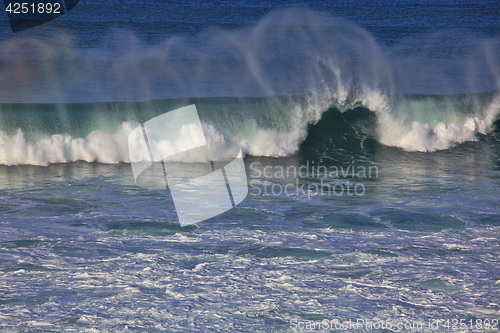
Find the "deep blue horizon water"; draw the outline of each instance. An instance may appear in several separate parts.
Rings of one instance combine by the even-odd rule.
[[[500,66],[500,6],[497,1],[251,1],[109,1],[83,0],[67,14],[46,24],[13,34],[4,15],[0,28],[0,332],[302,332],[306,331],[399,332],[498,332],[500,325]],[[209,145],[212,168],[227,162],[229,145],[242,148],[249,194],[237,207],[195,225],[180,227],[170,190],[138,187],[130,163],[128,136],[136,127],[163,113],[194,103]],[[203,169],[206,156],[194,154],[175,165],[189,173]],[[207,202],[222,200],[218,193],[209,193]],[[197,143],[198,137],[190,137],[179,145]],[[202,204],[193,202],[193,211]]]
[[[29,36],[42,36],[53,29],[62,28],[79,35],[81,46],[92,47],[99,43],[110,30],[123,28],[140,34],[141,39],[149,43],[159,42],[169,35],[188,34],[195,34],[211,27],[218,27],[224,29],[235,29],[255,24],[264,16],[270,12],[281,8],[300,7],[319,11],[351,21],[370,31],[378,40],[388,44],[398,42],[407,37],[416,34],[441,32],[450,29],[466,29],[478,34],[496,37],[500,28],[497,20],[499,7],[495,0],[458,2],[452,1],[397,1],[389,3],[382,1],[346,1],[326,2],[317,0],[299,1],[237,1],[216,3],[209,1],[202,3],[197,1],[171,2],[150,1],[146,3],[130,0],[111,0],[104,3],[96,0],[88,0],[79,2],[77,9],[69,15],[63,16],[48,25],[20,33]],[[8,26],[8,22],[2,20],[2,38],[13,37]]]

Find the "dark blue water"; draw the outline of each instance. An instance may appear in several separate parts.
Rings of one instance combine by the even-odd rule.
[[[423,33],[433,33],[447,29],[466,29],[475,33],[496,37],[500,28],[498,20],[500,5],[495,0],[462,2],[450,1],[431,2],[427,1],[397,1],[393,2],[379,1],[337,1],[333,2],[318,1],[232,1],[216,2],[208,1],[201,3],[197,1],[152,1],[146,2],[113,0],[104,2],[93,0],[79,2],[77,9],[40,29],[25,31],[23,35],[38,36],[50,33],[50,29],[61,27],[79,35],[81,45],[91,47],[96,45],[109,30],[120,28],[134,31],[150,43],[159,42],[167,36],[174,34],[194,34],[214,26],[226,29],[235,29],[257,23],[263,16],[276,9],[293,6],[301,6],[338,16],[356,23],[367,29],[379,40],[386,44],[396,43],[407,37]],[[7,38],[12,36],[4,19],[2,25],[2,37]]]
[[[69,13],[44,25],[13,35],[5,18],[0,24],[0,330],[19,332],[274,332],[305,331],[406,332],[497,332],[499,327],[500,237],[500,94],[500,5],[494,1],[455,2],[407,1],[386,2],[260,1],[82,1]],[[133,180],[127,137],[136,126],[164,113],[194,103],[217,166],[231,144],[239,146],[244,154],[249,194],[237,207],[196,225],[181,227],[169,191],[139,187]],[[186,172],[197,171],[201,166],[186,160],[181,165]],[[210,193],[208,202],[220,200],[216,193]]]

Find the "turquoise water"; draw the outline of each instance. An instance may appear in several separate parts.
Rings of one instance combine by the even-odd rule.
[[[498,4],[492,1],[463,4],[416,2],[301,3],[310,9],[280,9],[280,2],[174,3],[125,1],[100,3],[82,0],[69,14],[43,26],[14,35],[4,21],[0,29],[0,330],[19,332],[269,332],[310,331],[439,332],[494,332],[498,331],[500,267],[500,177]],[[136,126],[160,114],[195,103],[216,163],[225,160],[225,147],[236,144],[244,155],[249,194],[237,207],[196,225],[181,227],[168,189],[154,190],[135,185],[126,138]],[[327,326],[351,321],[365,324],[345,329]],[[180,162],[184,170],[197,170],[199,164]]]

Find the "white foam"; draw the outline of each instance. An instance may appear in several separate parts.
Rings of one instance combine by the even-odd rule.
[[[355,98],[338,101],[336,92],[308,95],[305,103],[289,103],[283,124],[276,123],[271,127],[260,127],[254,119],[249,119],[242,124],[239,131],[229,128],[235,124],[221,124],[229,134],[225,136],[216,126],[203,123],[202,128],[210,149],[205,152],[184,153],[179,157],[181,162],[204,162],[214,160],[227,160],[235,157],[231,155],[234,144],[241,147],[244,155],[278,157],[290,156],[298,151],[307,134],[308,125],[319,121],[322,113],[332,105],[344,111],[360,105],[374,111],[377,115],[378,129],[377,138],[382,144],[401,148],[408,151],[430,152],[446,149],[460,143],[478,140],[477,134],[487,134],[491,132],[491,125],[500,113],[500,96],[496,97],[481,110],[477,110],[477,116],[460,117],[458,113],[455,120],[438,122],[434,125],[421,121],[405,122],[405,117],[397,117],[397,112],[391,109],[390,97],[382,92],[367,89]],[[29,165],[46,166],[51,164],[81,161],[114,164],[124,162],[129,164],[128,136],[139,124],[133,121],[121,123],[116,131],[94,130],[83,139],[66,134],[45,135],[35,140],[29,140],[21,129],[10,135],[0,130],[0,165]],[[200,140],[188,126],[182,132],[182,139],[178,142],[159,142],[157,147],[163,151],[181,150],[187,140]]]
[[[97,130],[93,131],[83,139],[66,134],[56,134],[49,136],[43,136],[37,140],[31,140],[26,137],[24,132],[19,128],[12,136],[0,130],[0,165],[26,165],[47,166],[51,164],[77,162],[77,161],[96,162],[108,164],[129,163],[128,136],[139,124],[135,122],[123,122],[116,132]],[[198,150],[182,154],[179,161],[186,162],[204,162],[214,160],[226,160],[235,157],[227,155],[232,152],[231,147],[235,143],[241,147],[245,155],[282,157],[292,154],[298,150],[300,144],[305,137],[305,129],[295,132],[281,132],[271,129],[263,129],[253,126],[242,136],[230,139],[221,134],[213,125],[201,124],[210,149],[202,152]],[[158,147],[163,151],[176,150],[178,146],[182,147],[183,142],[159,142]],[[184,140],[196,140],[199,138],[183,135]],[[174,157],[169,160],[177,161]]]
[[[409,151],[432,152],[447,149],[457,144],[469,141],[478,141],[477,133],[486,134],[491,130],[489,125],[483,120],[475,118],[467,118],[463,124],[447,123],[441,122],[432,128],[428,124],[415,121],[409,126],[404,126],[395,122],[383,124],[383,129],[380,133],[380,139],[382,143],[391,146],[402,148]]]
[[[127,140],[128,134],[139,124],[132,122],[124,122],[116,132],[112,133],[104,131],[93,131],[85,138],[76,138],[66,134],[57,134],[49,136],[44,136],[35,141],[26,139],[24,132],[20,129],[12,136],[0,130],[0,165],[23,165],[27,164],[31,165],[44,166],[57,163],[66,163],[79,161],[96,162],[111,164],[123,162],[129,162]]]

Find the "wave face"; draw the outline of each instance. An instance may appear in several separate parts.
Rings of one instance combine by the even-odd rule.
[[[304,145],[320,150],[325,141],[314,148],[315,126],[329,109],[345,115],[324,120],[323,134],[331,127],[330,142],[334,145],[347,138],[353,151],[365,142],[362,138],[411,151],[433,151],[446,149],[459,143],[478,140],[477,134],[489,134],[500,113],[500,42],[462,36],[456,42],[472,52],[453,57],[452,69],[449,61],[432,58],[437,51],[418,44],[419,56],[410,58],[402,51],[413,47],[383,48],[366,30],[343,20],[304,9],[289,9],[273,12],[252,27],[234,31],[212,29],[195,36],[176,36],[155,45],[145,45],[129,32],[118,31],[107,38],[99,48],[81,50],[74,47],[72,38],[64,33],[52,41],[19,38],[0,43],[0,61],[3,67],[0,80],[0,161],[2,165],[45,165],[78,161],[110,163],[128,162],[127,136],[137,124],[174,109],[196,103],[207,137],[213,137],[211,144],[222,149],[229,143],[239,144],[247,155],[281,157],[297,153]],[[338,123],[348,118],[347,113],[358,108],[368,109],[367,121],[376,124],[351,131],[352,123]],[[433,67],[428,80],[414,68],[428,68]],[[108,102],[133,100],[140,102]],[[444,54],[449,50],[437,50]]]
[[[323,109],[308,109],[310,99],[303,96],[248,98],[215,98],[181,99],[135,102],[72,104],[23,104],[3,105],[2,120],[4,128],[0,133],[0,165],[21,165],[26,164],[46,166],[51,164],[81,161],[107,163],[129,162],[127,137],[136,126],[168,110],[196,103],[204,132],[213,153],[212,159],[226,159],[227,146],[238,144],[246,155],[278,157],[286,157],[305,149],[325,158],[338,158],[339,149],[343,155],[368,153],[370,142],[399,147],[409,151],[434,151],[448,148],[459,143],[479,140],[478,133],[487,134],[493,132],[493,123],[500,107],[499,99],[496,91],[482,94],[449,96],[419,95],[399,96],[396,105],[400,117],[382,112],[387,109],[368,109],[363,105],[370,104],[370,100],[342,105]],[[318,120],[304,119],[304,110],[313,114],[318,113]],[[210,157],[201,157],[188,162],[204,162]],[[404,112],[411,112],[411,118]]]

